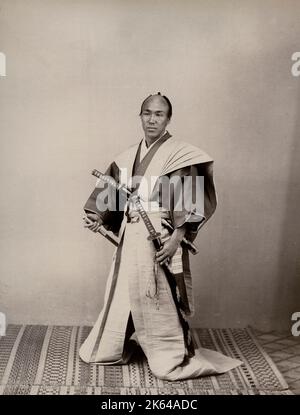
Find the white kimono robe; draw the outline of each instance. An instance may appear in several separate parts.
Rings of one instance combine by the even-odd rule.
[[[89,335],[80,348],[80,356],[85,362],[103,364],[127,364],[138,343],[143,350],[153,374],[162,379],[171,380],[179,380],[213,374],[222,373],[240,365],[241,361],[223,355],[217,352],[195,346],[194,355],[188,355],[181,325],[170,287],[160,265],[155,272],[154,257],[156,252],[151,240],[147,240],[148,232],[142,220],[128,222],[128,217],[122,212],[98,212],[96,201],[98,193],[97,186],[85,206],[85,210],[99,213],[107,229],[119,235],[119,245],[115,252],[106,287],[103,309]],[[174,228],[186,223],[187,227],[186,237],[192,240],[214,211],[216,206],[216,198],[212,174],[212,159],[199,148],[173,138],[167,133],[160,142],[153,146],[142,160],[138,160],[139,148],[137,144],[118,156],[106,172],[121,184],[129,185],[121,171],[125,168],[129,174],[142,175],[146,180],[147,186],[140,185],[137,191],[155,229],[167,238],[166,229],[162,224],[162,217],[170,216]],[[156,181],[150,178],[165,176],[192,166],[204,177],[204,204],[202,212],[169,212],[153,200],[156,193]],[[178,294],[182,301],[181,313],[185,316],[192,315],[194,311],[191,273],[190,273],[187,247],[182,244],[179,251],[182,256],[182,268],[176,275]],[[149,285],[155,280],[157,296],[149,296]],[[198,215],[193,222],[188,222],[192,215]],[[131,214],[132,208],[125,203],[125,207]],[[178,268],[178,264],[173,264],[173,269]]]

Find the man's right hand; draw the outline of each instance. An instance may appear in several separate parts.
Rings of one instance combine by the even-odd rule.
[[[84,227],[89,229],[94,232],[98,232],[103,222],[101,218],[97,214],[93,213],[87,213],[85,217],[82,219],[86,222],[85,223]]]

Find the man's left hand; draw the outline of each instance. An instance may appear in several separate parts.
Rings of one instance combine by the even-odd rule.
[[[156,260],[160,265],[167,264],[168,264],[169,260],[172,258],[176,251],[179,245],[178,241],[172,238],[170,238],[170,239],[166,241],[161,249],[156,254]]]

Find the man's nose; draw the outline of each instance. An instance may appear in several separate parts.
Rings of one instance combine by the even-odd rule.
[[[149,120],[150,123],[154,123],[155,121],[155,114],[151,114]]]

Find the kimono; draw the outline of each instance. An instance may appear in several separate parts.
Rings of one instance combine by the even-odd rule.
[[[97,213],[103,221],[103,227],[119,237],[119,243],[114,253],[112,264],[107,281],[103,308],[89,335],[80,348],[79,355],[86,362],[107,365],[128,363],[138,344],[146,355],[151,372],[159,378],[173,381],[226,372],[240,365],[241,361],[201,347],[194,342],[190,330],[187,342],[182,322],[194,313],[192,281],[189,263],[189,253],[194,249],[193,242],[199,230],[214,213],[217,201],[213,178],[213,159],[202,150],[185,142],[176,140],[167,132],[154,143],[144,157],[140,157],[142,142],[132,146],[124,152],[118,155],[105,172],[119,184],[125,186],[138,194],[145,210],[156,231],[160,233],[162,242],[170,238],[173,230],[185,225],[185,237],[169,264],[169,268],[173,274],[177,297],[174,296],[163,269],[154,259],[156,252],[146,227],[133,204],[122,198],[121,194],[117,194],[118,204],[122,209],[99,209],[98,199],[104,188],[98,183],[84,206],[84,211]],[[182,193],[176,191],[176,186],[182,185],[182,180],[176,181],[174,186],[168,187],[167,197],[161,197],[161,178],[172,180],[175,176],[181,178],[192,177],[192,184],[181,210],[176,208],[176,197],[182,197]],[[201,193],[203,203],[193,204],[195,192]],[[204,179],[202,188],[196,179],[198,175]],[[137,177],[144,179],[137,182],[133,181]]]

